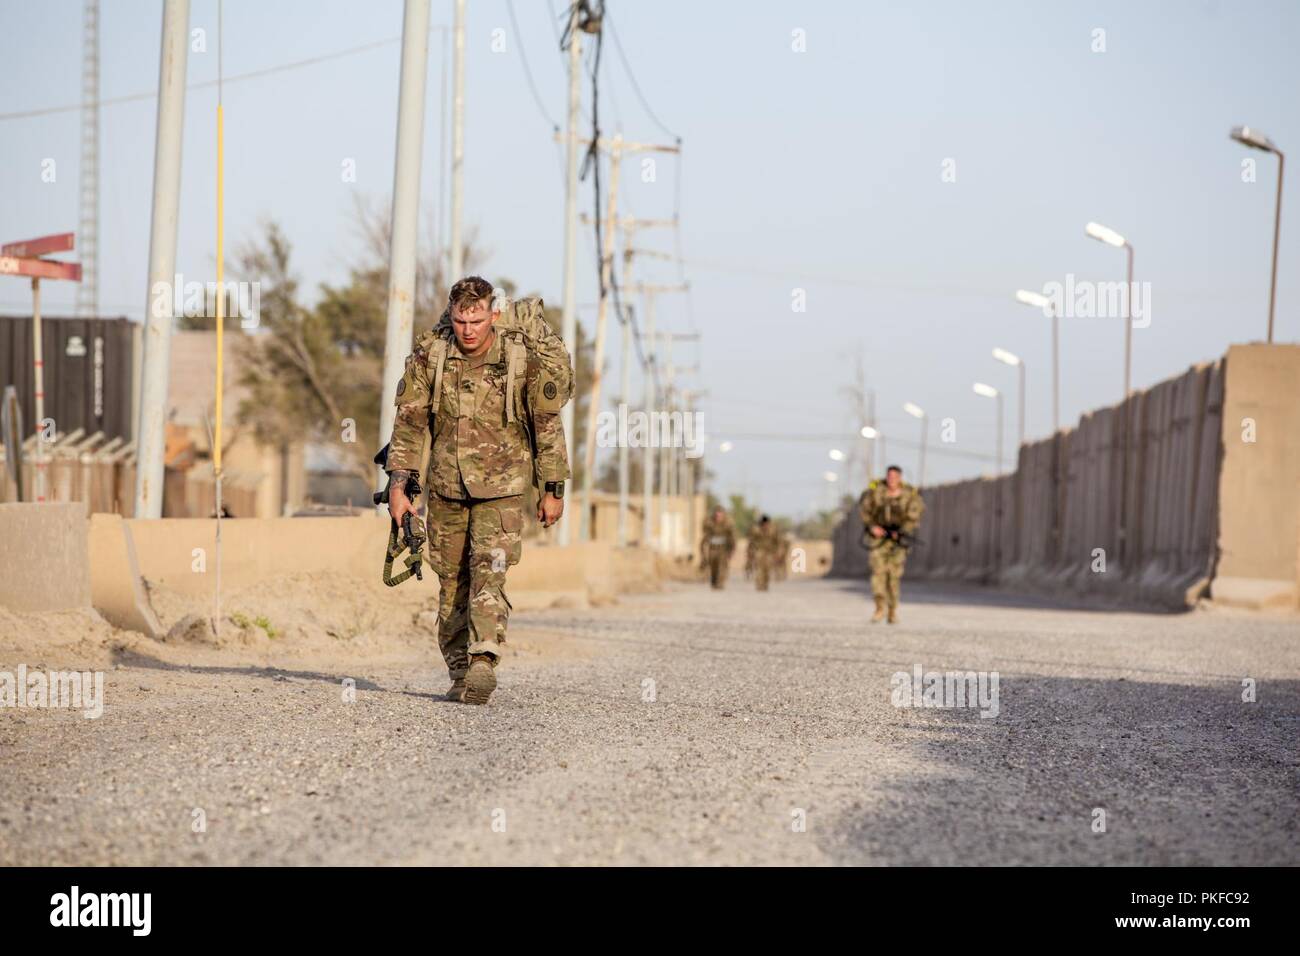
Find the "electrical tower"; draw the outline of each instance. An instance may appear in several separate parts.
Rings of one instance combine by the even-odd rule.
[[[82,279],[76,294],[76,313],[81,318],[98,316],[98,282],[99,142],[99,0],[85,0],[83,28],[83,54],[81,132],[80,203],[78,239],[82,269]]]

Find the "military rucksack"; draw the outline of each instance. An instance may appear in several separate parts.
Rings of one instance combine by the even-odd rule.
[[[516,382],[528,381],[532,387],[528,399],[534,411],[557,413],[571,397],[573,388],[573,370],[569,355],[562,339],[546,322],[544,302],[540,297],[500,302],[500,316],[495,324],[496,331],[502,338],[507,364],[506,391],[514,398],[507,405],[507,419],[513,422],[522,409],[516,407],[520,397],[515,387]],[[446,353],[454,336],[449,309],[443,313],[434,329],[435,337],[429,348],[428,361],[434,372],[432,396],[440,396]]]

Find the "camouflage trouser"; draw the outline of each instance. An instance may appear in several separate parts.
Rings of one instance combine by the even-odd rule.
[[[440,599],[438,640],[452,680],[463,678],[468,670],[470,655],[485,654],[498,659],[498,645],[504,642],[511,605],[505,593],[506,568],[519,562],[522,550],[523,496],[456,500],[430,494],[427,518],[430,562],[440,581]]]
[[[719,589],[725,587],[729,569],[729,555],[724,553],[717,555],[710,555],[708,562],[710,574],[710,582],[713,587]]]
[[[870,549],[869,559],[871,572],[871,586],[874,597],[892,609],[898,606],[900,594],[900,585],[906,559],[906,549],[892,542],[883,542]]]
[[[762,591],[768,589],[772,568],[772,562],[765,558],[760,558],[756,561],[755,568],[756,589]]]

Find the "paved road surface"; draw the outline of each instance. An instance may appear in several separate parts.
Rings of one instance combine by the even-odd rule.
[[[1296,864],[1300,810],[1300,623],[1294,618],[1205,611],[1182,615],[1088,612],[910,584],[901,625],[867,625],[868,599],[860,582],[819,580],[786,583],[763,595],[739,580],[721,595],[693,584],[597,610],[519,614],[513,625],[533,652],[506,661],[492,705],[476,709],[439,700],[447,682],[429,666],[327,666],[279,671],[215,664],[181,666],[126,652],[107,676],[107,711],[98,721],[59,711],[0,712],[0,864],[31,863],[1017,864]],[[891,705],[891,674],[922,670],[998,671],[998,716],[983,719],[975,709],[901,708]],[[1257,703],[1241,702],[1243,678],[1256,680]],[[356,702],[344,702],[339,680],[357,679]],[[1105,832],[1093,832],[1096,809],[1105,810]],[[206,832],[192,833],[196,809],[206,818]]]

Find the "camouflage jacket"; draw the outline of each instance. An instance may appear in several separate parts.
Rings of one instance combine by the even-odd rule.
[[[901,531],[910,535],[915,533],[924,511],[924,503],[919,492],[911,484],[901,483],[899,496],[891,497],[887,494],[887,487],[883,481],[873,481],[859,499],[859,515],[868,531],[871,525],[898,525]]]
[[[460,349],[448,325],[421,334],[408,361],[394,398],[397,409],[387,465],[389,471],[403,469],[419,473],[426,435],[432,434],[427,489],[449,499],[492,498],[522,494],[530,484],[568,479],[569,467],[560,411],[568,396],[573,374],[559,336],[543,324],[540,334],[551,337],[538,348],[519,326],[498,319],[493,344],[475,368]]]
[[[711,516],[704,521],[701,543],[701,554],[704,559],[708,559],[715,554],[722,556],[729,556],[735,550],[735,534],[734,527],[729,517],[725,516],[718,522]]]
[[[747,557],[758,559],[773,560],[781,557],[782,551],[782,537],[774,526],[770,525],[765,530],[761,524],[756,524],[750,534],[748,541]]]

